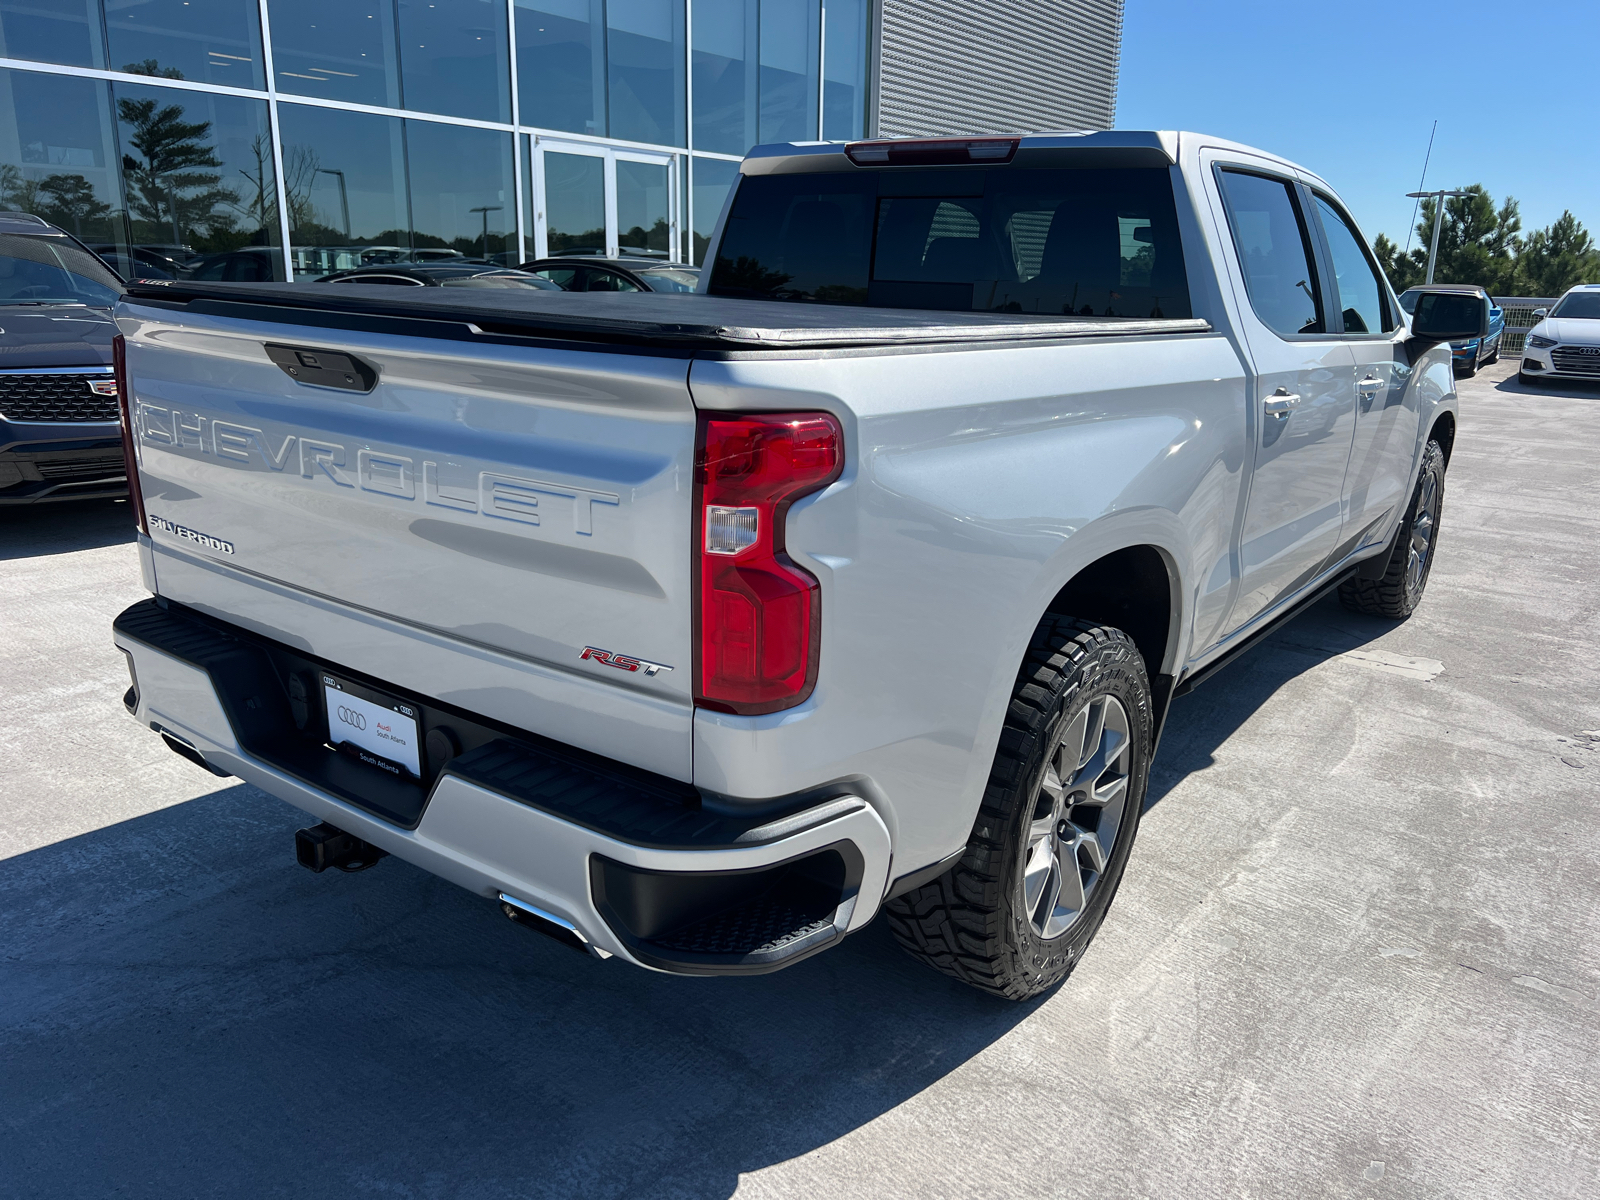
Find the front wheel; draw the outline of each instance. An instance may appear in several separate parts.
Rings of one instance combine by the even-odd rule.
[[[1421,470],[1410,507],[1398,530],[1384,575],[1378,581],[1353,577],[1340,585],[1339,597],[1344,607],[1353,611],[1399,619],[1408,618],[1420,602],[1433,564],[1444,492],[1445,461],[1441,443],[1430,439],[1424,451]]]
[[[1153,727],[1149,682],[1138,649],[1122,630],[1049,613],[1036,631],[1015,688],[981,806],[965,855],[947,874],[885,905],[886,917],[899,943],[912,955],[974,987],[1008,999],[1026,1000],[1055,986],[1073,970],[1101,924],[1123,874],[1139,822],[1148,775]]]

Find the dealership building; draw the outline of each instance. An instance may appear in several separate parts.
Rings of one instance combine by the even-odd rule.
[[[83,238],[131,274],[154,277],[191,270],[222,279],[304,278],[358,262],[454,252],[511,263],[560,251],[641,254],[697,262],[746,150],[759,142],[1109,127],[1113,121],[1123,0],[242,0],[0,0],[0,209],[33,212]]]

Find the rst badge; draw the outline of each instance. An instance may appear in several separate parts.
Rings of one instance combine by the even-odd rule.
[[[654,676],[660,673],[673,671],[673,667],[607,651],[590,646],[586,646],[580,655],[580,660],[587,660],[631,672],[642,672],[647,676]]]

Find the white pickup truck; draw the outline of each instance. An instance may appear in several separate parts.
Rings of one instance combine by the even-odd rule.
[[[1102,922],[1128,860],[1167,704],[1330,588],[1361,611],[1405,618],[1427,584],[1457,416],[1448,341],[1478,334],[1479,312],[1440,295],[1406,317],[1333,189],[1300,166],[1194,133],[1109,133],[761,147],[748,158],[715,234],[699,295],[611,295],[347,285],[135,284],[116,314],[124,423],[148,599],[115,621],[133,675],[128,712],[197,764],[244,779],[321,819],[297,839],[306,866],[360,869],[391,853],[496,901],[509,916],[591,954],[687,975],[768,972],[824,949],[884,912],[906,949],[970,984],[1013,999],[1036,995],[1068,974]]]

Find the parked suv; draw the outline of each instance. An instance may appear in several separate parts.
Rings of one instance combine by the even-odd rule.
[[[122,282],[97,255],[66,233],[30,213],[0,212],[0,385],[0,505],[125,495],[126,479],[112,357],[113,324],[110,310],[122,292]]]

